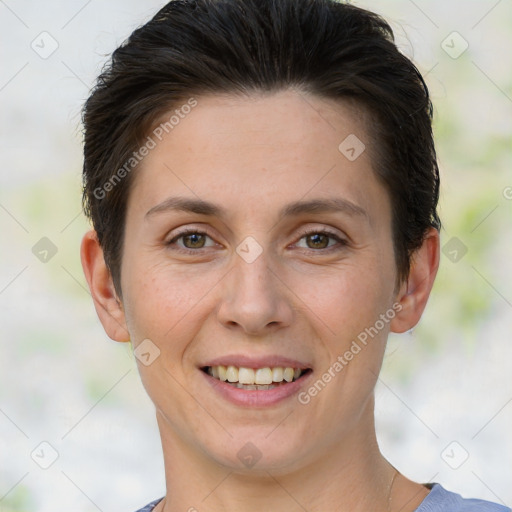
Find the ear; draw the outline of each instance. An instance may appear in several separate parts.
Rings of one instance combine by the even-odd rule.
[[[419,321],[424,310],[429,296],[438,270],[440,254],[440,240],[439,233],[436,228],[431,227],[428,231],[421,246],[412,256],[411,267],[407,281],[402,284],[396,298],[401,307],[391,322],[390,327],[391,331],[397,333],[401,333],[409,330],[416,326]]]
[[[130,336],[126,326],[124,310],[121,302],[116,294],[111,275],[105,263],[103,252],[97,237],[96,231],[92,230],[85,234],[82,240],[80,253],[82,266],[94,303],[97,314],[108,336],[115,341],[124,342],[130,341]]]

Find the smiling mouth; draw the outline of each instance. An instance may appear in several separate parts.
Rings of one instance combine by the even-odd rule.
[[[236,388],[250,390],[268,390],[294,382],[312,371],[311,369],[303,369],[288,367],[267,367],[254,369],[242,367],[217,365],[219,366],[207,366],[200,369],[209,375],[213,378],[231,385]]]

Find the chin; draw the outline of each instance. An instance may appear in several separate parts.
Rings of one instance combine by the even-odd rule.
[[[304,460],[307,449],[304,442],[304,436],[299,436],[295,430],[295,435],[285,432],[277,433],[277,428],[273,433],[271,428],[254,428],[245,428],[237,432],[230,431],[234,435],[225,443],[220,443],[215,446],[211,446],[211,439],[203,448],[216,463],[227,468],[232,472],[247,475],[255,475],[268,472],[275,474],[287,474],[298,468]]]

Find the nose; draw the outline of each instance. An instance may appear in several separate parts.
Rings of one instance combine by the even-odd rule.
[[[218,320],[226,327],[231,329],[238,328],[251,335],[265,335],[292,324],[293,310],[291,303],[292,294],[276,270],[271,268],[265,250],[256,260],[249,263],[237,254],[233,255],[235,259],[234,267],[226,276],[223,282],[221,305],[218,310]]]

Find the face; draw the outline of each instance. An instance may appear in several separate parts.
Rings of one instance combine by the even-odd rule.
[[[396,269],[393,253],[389,196],[372,171],[368,138],[356,112],[347,105],[292,91],[241,98],[230,96],[201,96],[189,114],[161,139],[138,166],[128,204],[121,276],[124,317],[134,348],[147,352],[147,365],[138,361],[142,382],[156,406],[163,442],[189,450],[215,463],[244,470],[244,454],[257,457],[259,469],[287,470],[304,466],[333,452],[341,443],[357,445],[373,423],[373,391],[394,313]],[[341,143],[353,134],[367,146],[359,156]],[[220,379],[263,383],[241,388]]]

